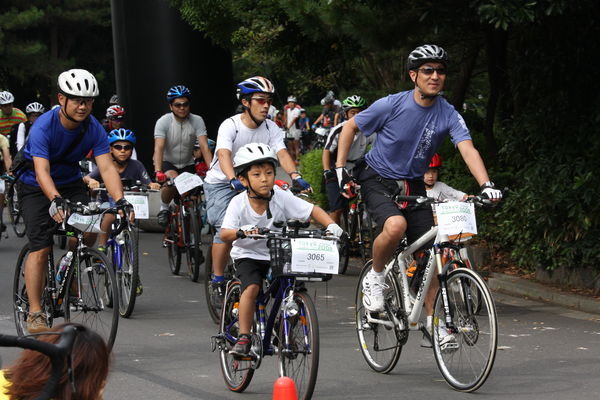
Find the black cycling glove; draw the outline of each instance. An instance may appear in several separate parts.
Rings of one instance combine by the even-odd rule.
[[[53,200],[51,202],[49,209],[49,215],[52,217],[58,213],[59,211],[63,211],[64,212],[65,201],[62,197],[58,196],[55,196]]]

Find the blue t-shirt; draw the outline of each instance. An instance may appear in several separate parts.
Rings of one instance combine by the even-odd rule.
[[[413,96],[414,90],[410,90],[387,96],[376,101],[371,106],[354,117],[358,128],[367,136],[377,132],[377,139],[372,148],[365,157],[367,164],[383,177],[390,179],[421,179],[428,168],[429,162],[446,135],[450,135],[453,145],[465,140],[472,140],[469,131],[461,115],[443,97],[438,97],[432,106],[424,107],[416,103]]]
[[[103,127],[93,116],[89,117],[89,123],[83,139],[70,154],[63,154],[70,146],[82,130],[82,125],[73,130],[68,130],[61,124],[59,116],[60,108],[45,113],[38,118],[30,131],[24,153],[25,158],[31,161],[33,156],[50,160],[50,174],[56,186],[66,185],[82,179],[82,174],[78,162],[83,159],[91,149],[95,157],[110,152],[106,133]],[[28,170],[19,178],[23,183],[39,187],[33,170]],[[60,155],[60,160],[55,158]]]

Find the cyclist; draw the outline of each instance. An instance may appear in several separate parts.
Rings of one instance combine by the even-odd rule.
[[[321,208],[299,198],[290,195],[278,187],[274,188],[276,168],[278,162],[276,153],[270,146],[260,143],[251,143],[242,147],[236,152],[233,163],[235,174],[247,191],[239,194],[232,199],[226,211],[221,227],[221,240],[233,244],[231,255],[236,264],[236,274],[241,282],[241,296],[239,306],[239,335],[238,340],[230,352],[233,356],[243,357],[249,354],[251,342],[250,335],[256,298],[262,285],[262,280],[270,268],[270,256],[265,241],[244,238],[247,233],[257,233],[257,227],[274,229],[274,222],[290,219],[307,220],[313,218],[331,233],[339,237],[344,232]]]
[[[43,105],[37,102],[32,102],[26,106],[26,110],[27,120],[18,124],[14,125],[11,131],[10,140],[11,153],[13,155],[23,147],[28,136],[31,126],[37,119],[41,115],[46,111]]]
[[[336,114],[338,109],[334,106],[334,97],[326,97],[321,100],[321,104],[323,107],[322,112],[313,123],[312,128],[315,129],[320,123],[323,128],[329,128],[333,126],[335,119]]]
[[[13,125],[21,123],[26,121],[26,117],[24,113],[19,109],[13,106],[14,98],[13,94],[7,91],[2,91],[0,94],[0,134],[6,136],[10,134]]]
[[[240,82],[237,86],[237,97],[244,109],[243,113],[235,115],[227,119],[220,125],[217,138],[216,155],[206,176],[204,188],[206,196],[208,221],[215,230],[212,247],[213,275],[211,286],[214,302],[217,306],[222,302],[226,283],[224,277],[224,271],[231,248],[230,244],[223,243],[220,237],[221,223],[227,207],[230,201],[237,193],[246,189],[237,178],[232,163],[232,156],[243,146],[249,143],[260,142],[269,145],[276,153],[282,167],[290,176],[296,186],[309,191],[310,186],[296,169],[296,166],[285,147],[282,130],[271,120],[266,118],[275,90],[271,82],[264,77],[256,76]]]
[[[75,326],[78,332],[73,343],[70,359],[72,364],[65,369],[56,386],[54,399],[91,400],[100,400],[107,381],[110,364],[110,352],[101,336],[91,329],[79,324],[63,324],[51,329],[50,332],[55,333],[61,332],[68,326]],[[33,350],[24,350],[11,366],[4,370],[0,371],[0,400],[32,399],[38,398],[51,375],[52,367],[50,358],[44,354]],[[54,344],[58,343],[61,337],[56,334],[36,336],[38,340]],[[73,375],[69,376],[71,370]],[[69,379],[73,377],[73,382]]]
[[[336,223],[340,223],[342,213],[347,209],[348,203],[348,199],[340,194],[340,190],[335,171],[335,162],[337,151],[339,135],[345,122],[343,122],[331,130],[325,144],[322,156],[322,161],[324,172],[324,176],[329,206],[329,214]],[[363,156],[366,150],[368,142],[372,137],[367,138],[359,131],[354,138],[349,154],[347,164],[347,169],[351,171],[355,162]],[[345,112],[346,119],[353,117],[366,108],[367,104],[363,97],[356,95],[347,97],[341,104]]]
[[[502,192],[494,188],[480,155],[473,145],[469,131],[459,113],[440,95],[444,87],[448,57],[444,49],[435,45],[424,45],[416,48],[408,55],[408,68],[410,77],[414,84],[414,89],[387,96],[380,99],[345,124],[340,135],[336,165],[336,172],[341,189],[352,180],[345,167],[354,134],[360,129],[367,137],[377,131],[378,136],[372,148],[355,167],[354,174],[360,184],[368,210],[382,231],[375,240],[373,246],[373,267],[362,283],[364,307],[370,311],[381,311],[384,306],[383,290],[385,285],[383,271],[385,264],[393,254],[401,238],[406,234],[410,244],[433,226],[432,208],[400,209],[393,199],[393,194],[400,192],[411,195],[426,195],[423,176],[434,153],[444,138],[449,135],[481,188],[482,194],[499,202]],[[427,315],[431,315],[437,284],[435,279],[425,301]],[[444,343],[454,339],[441,326],[439,336]]]
[[[156,182],[163,183],[169,178],[175,178],[182,172],[196,173],[193,153],[196,140],[198,141],[203,156],[206,162],[210,164],[212,155],[208,147],[205,124],[203,118],[190,112],[191,101],[191,91],[183,85],[176,85],[169,89],[166,96],[171,112],[163,115],[156,121],[154,135],[155,140],[153,160]],[[158,224],[167,227],[169,216],[169,205],[175,196],[177,189],[173,186],[164,186],[161,190],[161,204],[158,216]]]
[[[289,96],[287,100],[288,102],[284,115],[285,126],[287,130],[288,146],[288,150],[290,153],[296,164],[299,164],[299,143],[301,131],[299,126],[300,112],[300,108],[297,107],[297,100],[295,96]]]
[[[108,133],[115,129],[125,128],[125,110],[122,106],[118,105],[112,105],[107,108],[106,113],[106,119],[103,125]]]
[[[120,179],[109,154],[109,147],[105,131],[97,120],[91,114],[94,100],[99,94],[96,78],[88,71],[81,69],[71,69],[60,74],[58,78],[58,101],[60,107],[41,116],[32,127],[28,140],[24,148],[24,157],[28,164],[17,172],[19,179],[17,189],[29,243],[30,252],[25,263],[25,280],[30,307],[27,322],[27,328],[30,333],[47,330],[46,314],[41,310],[40,300],[43,287],[46,262],[53,240],[51,229],[54,221],[60,223],[65,217],[64,207],[65,199],[86,203],[90,200],[79,169],[79,161],[92,149],[99,169],[109,192],[115,200],[120,213],[133,219],[133,207],[124,198]]]
[[[442,166],[442,161],[440,156],[436,153],[431,159],[428,170],[424,174],[424,180],[427,196],[440,200],[444,200],[463,201],[470,197],[464,192],[457,190],[442,182],[438,181],[439,175],[439,171]]]
[[[209,167],[209,164],[204,161],[200,147],[200,146],[197,140],[194,146],[194,151],[193,156],[194,154],[195,170],[196,174],[203,178],[205,177]],[[212,155],[216,146],[216,142],[214,140],[209,138],[208,141],[208,147]]]

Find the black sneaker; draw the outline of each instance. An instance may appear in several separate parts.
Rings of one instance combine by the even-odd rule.
[[[227,284],[226,280],[218,282],[211,281],[209,285],[211,290],[211,301],[216,308],[221,309],[224,302],[225,293]]]
[[[229,352],[235,358],[241,358],[248,357],[250,352],[251,346],[251,336],[247,334],[241,334],[233,347]]]
[[[164,227],[168,226],[169,220],[170,211],[165,209],[166,210],[160,210],[158,214],[157,215],[157,220],[158,224]]]

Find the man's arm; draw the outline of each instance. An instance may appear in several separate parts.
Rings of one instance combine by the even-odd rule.
[[[108,191],[112,198],[116,201],[120,200],[124,198],[121,180],[120,176],[115,167],[110,154],[106,153],[95,157],[95,159],[98,169]]]
[[[153,161],[155,173],[157,171],[163,171],[162,166],[164,149],[165,147],[166,139],[164,138],[155,138],[154,141],[154,148]]]
[[[5,167],[5,171],[9,171],[12,164],[12,160],[10,154],[9,148],[7,147],[6,147],[2,149],[3,159],[3,160]]]
[[[331,153],[328,149],[324,149],[322,153],[322,160],[323,170],[326,171],[330,169],[330,165]]]
[[[471,173],[476,180],[480,186],[490,181],[486,168],[482,159],[478,151],[474,146],[472,140],[465,140],[458,143],[457,147],[465,163],[468,167]]]
[[[46,197],[51,201],[57,196],[61,196],[58,191],[50,174],[50,164],[49,160],[44,158],[38,157],[33,157],[34,168],[36,177],[36,180],[40,186],[41,189]]]
[[[277,152],[278,159],[282,167],[285,171],[293,180],[295,176],[301,176],[296,170],[296,165],[289,154],[288,149],[282,149]]]
[[[205,163],[209,166],[211,165],[212,161],[212,154],[208,146],[208,140],[206,135],[200,135],[202,136],[198,136],[198,140],[200,147],[201,152]]]
[[[354,118],[354,116],[343,125],[342,130],[339,136],[337,150],[337,157],[335,165],[338,169],[340,167],[345,167],[349,151],[353,142],[355,134],[359,130]]]
[[[217,156],[219,161],[219,165],[221,170],[226,177],[229,182],[232,178],[236,178],[231,155],[233,154],[230,150],[223,148],[217,150]]]

